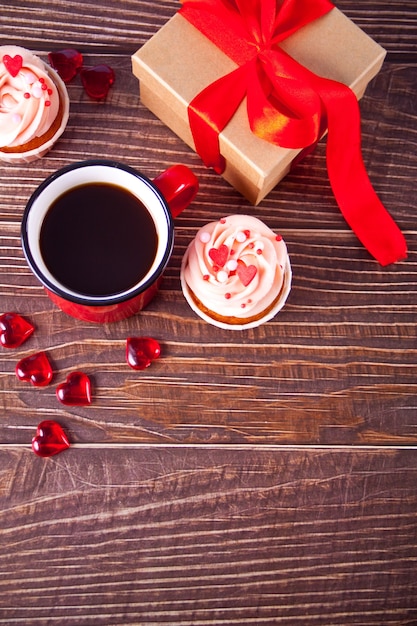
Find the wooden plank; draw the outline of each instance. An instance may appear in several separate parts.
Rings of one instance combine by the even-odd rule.
[[[210,334],[206,325],[190,318],[177,324],[178,313],[172,315],[164,311],[170,302],[161,298],[144,316],[109,328],[93,327],[70,321],[62,323],[60,313],[40,311],[31,317],[38,325],[37,335],[27,348],[1,354],[2,423],[1,436],[3,441],[29,443],[37,422],[52,416],[68,428],[72,441],[97,442],[110,440],[151,442],[322,443],[415,443],[415,399],[416,395],[415,350],[410,348],[415,327],[408,325],[408,336],[399,337],[395,329],[375,324],[372,333],[363,324],[321,323],[312,335],[311,324],[296,324],[291,320],[271,323],[266,334],[246,337],[246,346],[229,342],[222,333]],[[132,372],[125,362],[125,337],[138,334],[153,335],[161,341],[163,356],[145,372]],[[18,360],[40,349],[46,350],[54,366],[55,378],[50,386],[38,389],[17,380],[13,371]],[[93,404],[88,407],[62,407],[55,397],[55,386],[64,381],[67,373],[79,369],[90,375],[93,382]]]
[[[417,12],[414,0],[410,0],[400,4],[398,3],[378,2],[374,0],[366,0],[362,2],[353,2],[349,0],[338,0],[334,3],[341,10],[361,28],[388,51],[388,61],[405,62],[417,62],[417,53],[415,44],[417,33]]]
[[[262,625],[283,624],[292,626],[358,624],[362,626],[411,625],[417,621],[416,565],[417,547],[416,450],[259,450],[162,447],[126,449],[121,453],[119,446],[97,448],[79,447],[45,460],[20,447],[0,447],[1,488],[0,499],[0,623],[29,625],[58,624],[139,624],[195,626],[210,624]]]

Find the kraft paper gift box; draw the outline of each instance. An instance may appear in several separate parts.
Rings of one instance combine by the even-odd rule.
[[[147,42],[132,57],[133,72],[139,80],[141,102],[194,150],[195,146],[188,120],[187,108],[192,99],[208,85],[235,69],[237,65],[197,29],[180,14],[176,14]],[[350,87],[359,100],[362,96],[369,82],[380,70],[386,53],[384,49],[374,41],[335,7],[328,13],[300,29],[281,43],[282,48],[292,57],[315,74],[341,82]],[[254,205],[258,204],[290,170],[292,163],[303,149],[290,149],[281,147],[259,138],[250,131],[245,102],[241,103],[233,118],[219,136],[220,151],[226,162],[226,167],[222,175]]]

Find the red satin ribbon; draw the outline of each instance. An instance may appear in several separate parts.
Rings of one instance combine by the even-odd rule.
[[[350,88],[338,82],[319,77],[293,59],[279,47],[279,43],[298,29],[332,10],[335,6],[328,0],[182,0],[181,14],[197,28],[238,65],[237,69],[215,81],[196,96],[188,107],[189,121],[197,151],[206,165],[221,174],[224,170],[225,163],[219,149],[219,134],[226,126],[242,101],[246,96],[248,117],[252,132],[259,137],[287,148],[306,148],[320,139],[324,121],[328,128],[327,149],[327,166],[330,183],[337,202],[347,222],[368,251],[384,266],[406,257],[407,247],[403,235],[377,196],[371,184],[362,160],[359,106],[355,95]]]

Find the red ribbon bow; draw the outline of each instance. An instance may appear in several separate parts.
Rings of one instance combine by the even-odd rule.
[[[261,138],[287,148],[305,148],[317,142],[327,125],[327,168],[332,189],[344,217],[361,242],[383,266],[407,257],[407,247],[403,235],[377,196],[369,180],[361,155],[360,114],[357,98],[350,88],[341,83],[320,77],[301,65],[279,47],[280,42],[303,26],[332,10],[335,6],[328,0],[182,0],[183,6],[179,12],[238,65],[237,69],[215,81],[196,96],[188,107],[189,121],[197,151],[206,165],[219,173],[223,172],[225,164],[219,148],[219,134],[226,126],[242,101],[246,96],[248,117],[252,132]]]

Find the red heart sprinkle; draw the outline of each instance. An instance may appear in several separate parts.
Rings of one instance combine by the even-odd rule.
[[[34,331],[34,326],[29,322],[19,315],[13,312],[8,312],[0,315],[0,343],[7,348],[14,348],[18,347],[24,343]]]
[[[65,49],[48,53],[48,58],[51,65],[58,73],[62,79],[66,84],[74,78],[77,73],[78,69],[82,67],[83,61],[83,57],[81,53],[74,49]]]
[[[91,382],[88,376],[82,372],[72,372],[67,377],[66,381],[60,384],[56,389],[56,395],[58,399],[62,404],[70,406],[82,406],[91,404]]]
[[[218,248],[211,248],[208,253],[213,262],[219,267],[224,267],[227,261],[229,253],[228,247],[224,243]]]
[[[51,420],[45,420],[38,425],[36,435],[32,440],[32,449],[38,456],[45,457],[56,455],[70,447],[70,444],[66,435],[60,424]]]
[[[159,357],[161,353],[160,344],[154,339],[150,337],[129,337],[126,342],[126,360],[130,367],[136,370],[143,370],[151,365],[153,361]]]
[[[7,54],[3,56],[3,62],[6,69],[12,77],[16,77],[22,67],[23,61],[22,56],[18,54],[13,57]]]
[[[30,382],[35,386],[46,386],[51,382],[53,375],[53,371],[47,355],[43,352],[40,352],[21,359],[16,365],[15,372],[18,379],[25,382]]]
[[[86,92],[91,99],[99,100],[104,99],[107,95],[109,89],[114,82],[115,76],[113,69],[107,65],[98,65],[94,67],[82,69],[80,73],[82,82]]]
[[[248,286],[255,276],[257,272],[256,266],[252,265],[247,266],[244,264],[239,264],[236,271],[239,278],[245,287]]]

